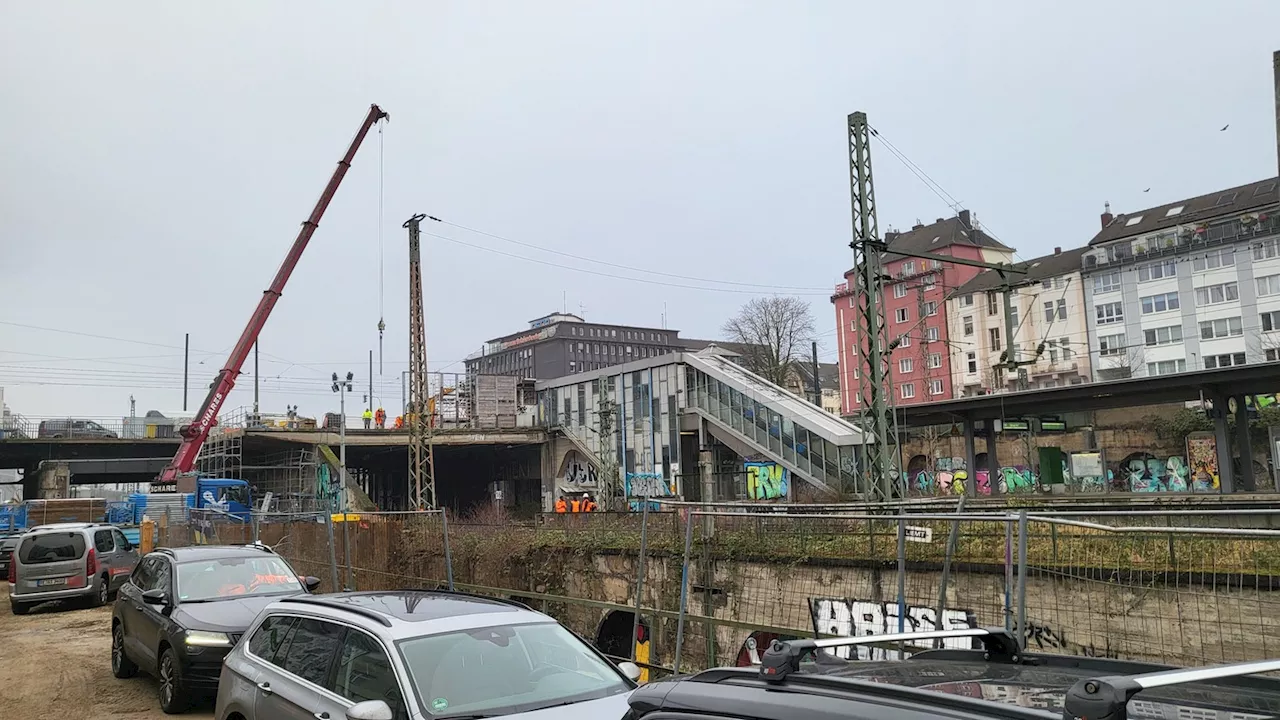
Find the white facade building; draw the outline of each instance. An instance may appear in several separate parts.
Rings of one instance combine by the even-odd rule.
[[[984,271],[956,290],[947,301],[950,362],[955,398],[1020,389],[1050,388],[1083,383],[1091,379],[1080,266],[1084,248],[1039,257],[1016,265],[1025,275],[1009,274],[1016,360],[1036,362],[1023,366],[1018,374],[997,369],[1010,349],[1005,314],[1004,281],[996,271]]]
[[[1280,179],[1274,178],[1116,217],[1104,212],[1103,226],[1083,257],[1091,357],[1098,380],[1151,376],[1280,360],[1280,189]]]

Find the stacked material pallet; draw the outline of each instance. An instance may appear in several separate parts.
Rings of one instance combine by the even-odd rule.
[[[27,502],[27,523],[29,527],[62,522],[101,522],[106,514],[107,501],[100,498],[70,498],[68,499],[33,500]]]

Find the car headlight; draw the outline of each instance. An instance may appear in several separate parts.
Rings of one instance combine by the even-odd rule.
[[[230,637],[224,633],[217,632],[195,631],[187,631],[185,638],[185,643],[190,646],[209,647],[230,647],[232,644]]]

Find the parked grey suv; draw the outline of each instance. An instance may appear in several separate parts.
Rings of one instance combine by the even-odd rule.
[[[223,663],[215,714],[217,720],[274,720],[278,718],[315,718],[319,720],[434,720],[505,717],[514,720],[593,720],[622,718],[629,710],[628,699],[640,670],[630,662],[617,666],[555,620],[518,603],[445,591],[394,591],[287,597],[266,607]]]
[[[8,574],[12,612],[16,615],[26,614],[32,606],[45,601],[86,599],[94,606],[104,605],[127,579],[138,561],[137,551],[118,528],[110,525],[93,523],[64,523],[38,526],[23,536],[11,556]]]

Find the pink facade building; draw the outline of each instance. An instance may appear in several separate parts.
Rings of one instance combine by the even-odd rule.
[[[953,398],[951,340],[947,323],[947,301],[956,295],[956,290],[980,272],[979,268],[894,254],[895,249],[936,254],[987,262],[1011,262],[1012,250],[974,226],[968,210],[963,210],[955,217],[926,225],[918,224],[906,232],[887,231],[884,237],[890,251],[882,257],[886,279],[882,298],[889,337],[897,344],[892,352],[887,385],[892,391],[891,402],[896,405],[914,404]],[[831,298],[836,312],[842,414],[846,416],[856,415],[860,408],[859,383],[866,371],[866,339],[858,337],[857,278],[852,268]]]

